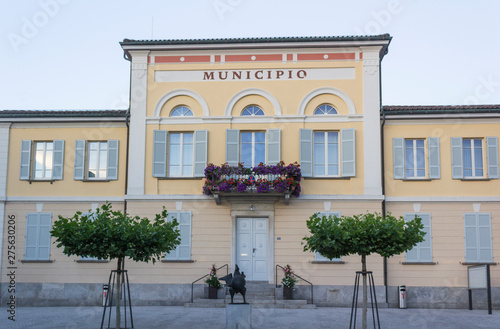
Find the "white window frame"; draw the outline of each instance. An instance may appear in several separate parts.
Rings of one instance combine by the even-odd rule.
[[[189,107],[182,105],[178,106],[177,106],[171,111],[170,116],[171,117],[191,117],[193,116],[193,112],[192,111]]]
[[[313,177],[341,177],[341,148],[340,131],[313,131],[313,140],[312,144],[313,150],[312,148],[313,155],[312,160]],[[317,165],[314,160],[315,156],[314,151],[315,153],[315,145],[317,144],[315,141],[315,133],[324,133],[325,138],[324,147],[323,151],[325,155],[325,175],[320,175],[316,174],[314,169]],[[338,170],[337,174],[333,175],[328,173],[329,160],[328,157],[328,133],[337,133],[337,150],[338,148],[337,157],[337,162]]]
[[[241,116],[264,116],[265,114],[262,108],[256,105],[251,105],[244,108],[241,113]],[[253,109],[252,113],[250,113],[250,109]],[[245,114],[245,113],[249,113],[250,114]],[[258,110],[255,110],[256,109]]]
[[[87,141],[87,157],[86,164],[87,168],[86,173],[86,178],[89,180],[106,180],[108,175],[107,171],[108,163],[107,165],[108,158],[107,160],[109,149],[108,151],[109,146],[107,141]],[[100,163],[101,151],[101,145],[105,145],[106,149],[105,150],[106,152],[104,168],[100,168],[101,161]],[[92,153],[96,153],[96,160],[97,168],[91,168],[90,165],[91,157]],[[94,178],[90,176],[91,170],[95,170],[96,173]],[[92,144],[97,144],[97,150],[91,150]],[[100,173],[101,169],[105,171],[104,177],[101,177]]]
[[[337,115],[338,113],[338,112],[335,107],[329,104],[322,104],[318,106],[317,106],[313,113],[313,115]],[[332,109],[334,113],[328,113],[332,111]],[[322,107],[325,107],[325,109],[322,109]]]
[[[252,153],[251,159],[252,163],[250,164],[245,163],[244,165],[247,167],[251,166],[252,167],[258,166],[260,162],[259,163],[255,163],[256,148],[254,147],[256,146],[255,135],[256,133],[260,133],[264,134],[264,142],[259,142],[259,144],[263,144],[264,146],[264,162],[262,163],[267,163],[267,136],[266,132],[262,131],[241,131],[240,134],[240,141],[241,139],[240,146],[240,162],[242,162],[241,155],[242,157],[243,151],[243,145],[246,144],[250,144],[248,143],[244,143],[242,137],[243,134],[251,133],[252,135],[251,149]]]
[[[404,139],[404,177],[407,179],[423,179],[427,177],[426,154],[426,140],[424,139],[419,139],[407,138],[409,139]],[[406,156],[407,152],[406,141],[412,141],[413,163],[413,176],[409,177],[407,174],[407,165]],[[417,145],[417,141],[423,141],[424,144],[423,144],[422,148],[424,152],[423,158],[424,168],[418,168],[417,164],[418,162],[417,149],[418,149]],[[422,176],[418,176],[418,170],[420,169],[424,169],[424,175]]]
[[[167,165],[168,177],[194,177],[195,156],[194,151],[195,153],[195,139],[194,132],[169,132],[168,137],[168,149],[167,156],[168,154]],[[192,168],[191,173],[187,175],[183,175],[183,170],[186,165],[183,163],[184,147],[185,143],[184,142],[184,138],[185,134],[192,134],[192,143],[191,143],[193,151],[192,154],[192,163],[190,164]],[[171,139],[172,135],[180,135],[179,148],[179,175],[172,175],[171,170],[171,165],[170,161],[172,158],[171,146],[172,144]]]
[[[484,158],[484,143],[482,138],[462,138],[462,144],[463,164],[463,168],[464,178],[483,178],[485,177]],[[465,167],[465,155],[464,148],[465,150],[464,141],[468,141],[467,140],[471,142],[471,148],[470,146],[471,152],[471,169],[472,175],[465,175],[466,168]],[[475,159],[475,148],[476,150],[475,144],[474,146],[476,140],[480,141],[481,143],[481,154],[482,164],[481,168],[477,168],[476,166]],[[482,171],[482,175],[478,176],[477,174],[476,176],[476,169],[481,169]]]
[[[34,141],[33,156],[33,170],[32,174],[33,180],[51,180],[52,178],[54,163],[53,165],[54,147],[54,141]],[[41,167],[42,177],[36,177],[37,167],[37,158],[38,150],[36,145],[43,144],[42,155]],[[51,144],[52,148],[50,156],[50,160],[51,164],[50,169],[50,175],[48,178],[46,175],[47,167],[46,169],[47,155],[47,144]]]

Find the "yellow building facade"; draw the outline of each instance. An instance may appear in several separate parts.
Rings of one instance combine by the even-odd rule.
[[[20,305],[99,304],[102,287],[115,263],[62,255],[48,233],[56,217],[93,210],[106,201],[134,215],[153,216],[164,207],[180,221],[181,245],[156,265],[127,262],[133,298],[135,304],[181,305],[191,300],[191,282],[208,273],[211,264],[241,267],[250,281],[278,284],[282,273],[276,266],[290,264],[297,274],[314,284],[314,303],[321,306],[350,306],[354,273],[361,269],[360,257],[352,254],[333,261],[303,250],[302,238],[307,235],[306,220],[316,212],[329,215],[353,215],[371,211],[410,217],[417,214],[425,220],[426,240],[409,252],[386,260],[375,254],[368,258],[368,269],[373,271],[380,300],[393,307],[397,302],[397,285],[407,285],[409,307],[465,307],[467,300],[467,265],[472,264],[496,264],[500,250],[500,227],[495,219],[500,215],[498,165],[499,106],[436,107],[381,107],[380,66],[391,39],[389,35],[358,37],[143,41],[127,39],[120,43],[131,66],[131,98],[129,111],[0,111],[0,135],[5,156],[0,162],[0,213],[3,217],[2,254],[2,300],[9,285],[5,275],[15,266]],[[215,180],[209,169],[224,164],[258,169],[260,163],[279,168],[301,166],[300,186],[278,186],[289,175],[279,172],[228,174]],[[492,285],[496,294],[500,285],[497,268],[492,266]],[[295,294],[307,300],[309,287],[300,283]],[[15,239],[16,258],[9,257],[9,247]],[[202,285],[196,285],[195,296],[202,296]],[[255,184],[229,183],[230,178]]]

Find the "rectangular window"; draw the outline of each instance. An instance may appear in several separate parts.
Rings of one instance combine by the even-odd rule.
[[[63,176],[64,148],[64,140],[40,141],[23,140],[21,148],[20,175],[20,180],[61,180]]]
[[[339,262],[343,260],[341,258],[337,258],[329,259],[327,257],[323,256],[317,252],[315,252],[315,261],[324,262]],[[319,212],[319,216],[324,216],[331,217],[329,216],[336,217],[340,217],[342,213],[338,212]]]
[[[480,178],[484,176],[483,169],[483,153],[482,146],[483,142],[482,139],[466,139],[462,139],[463,157],[463,173],[464,177],[480,177]]]
[[[170,177],[193,177],[193,163],[194,159],[193,155],[194,149],[194,140],[193,133],[169,133],[169,149],[168,153],[169,161],[168,173]]]
[[[424,140],[420,139],[405,139],[405,172],[406,178],[425,178],[425,151]]]
[[[76,140],[75,147],[74,180],[114,180],[118,179],[118,156],[119,140],[97,141]]]
[[[313,172],[314,176],[339,176],[339,132],[314,132],[313,137]]]
[[[176,249],[165,255],[165,260],[191,260],[191,216],[192,216],[191,212],[183,211],[174,211],[168,213],[167,221],[171,221],[174,217],[179,224],[181,242]]]
[[[50,234],[52,213],[27,213],[26,234],[25,254],[24,256],[25,260],[49,260],[50,254],[50,242],[51,238]]]
[[[485,263],[493,261],[492,248],[491,217],[490,213],[464,213],[465,237],[465,261],[473,263]]]
[[[424,231],[426,234],[423,241],[419,243],[412,249],[406,252],[405,258],[406,262],[432,262],[432,246],[431,223],[431,213],[405,213],[405,220],[408,221],[413,220],[416,216],[422,219],[422,223],[424,226]]]
[[[266,163],[266,132],[241,132],[241,140],[240,161],[247,167],[254,167],[261,163]]]
[[[93,221],[95,219],[95,215],[97,215],[94,213],[82,213],[82,216],[90,216],[90,219]],[[98,258],[94,257],[85,257],[85,256],[80,258],[81,260],[90,261],[98,260]]]

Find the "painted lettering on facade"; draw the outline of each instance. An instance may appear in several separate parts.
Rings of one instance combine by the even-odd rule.
[[[207,81],[214,81],[237,80],[270,80],[299,79],[299,80],[307,78],[307,71],[303,69],[298,70],[252,70],[218,71],[203,71],[202,73],[203,77],[202,80]]]

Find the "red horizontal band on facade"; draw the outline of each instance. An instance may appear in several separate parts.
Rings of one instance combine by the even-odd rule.
[[[363,53],[361,53],[359,55],[361,60],[362,58],[363,60]]]
[[[281,54],[268,54],[264,55],[226,55],[225,58],[225,62],[249,62],[253,61],[257,62],[262,61],[282,61],[282,57],[283,58]]]
[[[209,63],[210,61],[210,56],[206,55],[204,56],[156,56],[155,59],[155,63],[194,63],[192,62],[201,63]]]
[[[215,55],[215,62],[221,62],[221,55]]]
[[[292,61],[293,59],[293,54],[287,54],[287,61]]]
[[[297,57],[298,60],[354,60],[355,58],[355,53],[318,53],[316,54],[298,54]]]

